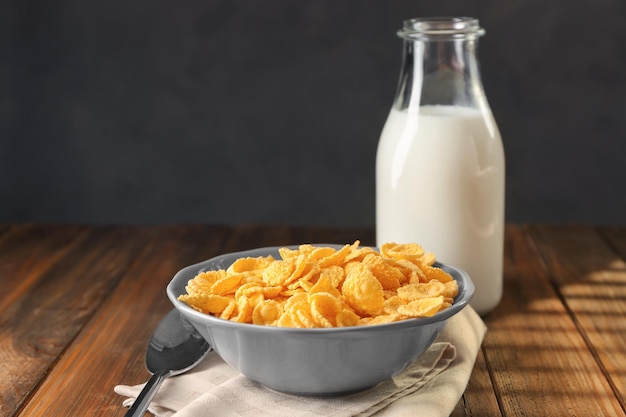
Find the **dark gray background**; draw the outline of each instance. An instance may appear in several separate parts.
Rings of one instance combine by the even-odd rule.
[[[374,224],[374,162],[378,137],[394,96],[400,66],[401,42],[394,34],[405,18],[434,15],[466,15],[478,17],[487,31],[479,50],[484,85],[503,137],[507,158],[507,221],[516,222],[626,223],[626,176],[622,163],[626,146],[626,2],[620,0],[556,1],[533,0],[435,1],[379,0],[270,0],[92,1],[76,0],[0,1],[0,222],[180,223],[190,222],[235,224],[245,222],[370,226]]]

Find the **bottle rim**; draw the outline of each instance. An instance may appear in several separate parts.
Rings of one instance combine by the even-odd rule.
[[[485,34],[485,30],[480,27],[478,19],[470,17],[454,17],[443,16],[437,17],[414,18],[403,21],[403,26],[397,33],[400,38],[408,39],[453,38],[451,39],[466,38],[476,38]]]

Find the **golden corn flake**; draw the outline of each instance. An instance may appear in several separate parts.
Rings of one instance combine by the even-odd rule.
[[[214,294],[222,295],[230,293],[234,293],[242,279],[244,275],[236,274],[227,275],[217,280],[211,287],[210,292]]]
[[[407,304],[398,307],[398,313],[411,317],[430,317],[439,311],[444,304],[444,296],[435,296],[437,297],[432,297],[417,299],[412,301]]]
[[[230,301],[228,298],[217,295],[206,293],[207,294],[182,295],[178,298],[182,301],[194,306],[203,311],[210,314],[221,314],[223,310],[227,307]]]
[[[288,278],[290,278],[295,268],[295,262],[291,260],[278,260],[268,265],[262,272],[262,277],[263,281],[269,285],[279,285],[287,281]]]
[[[425,283],[412,283],[397,289],[398,296],[402,299],[411,301],[419,299],[434,297],[443,294],[446,286],[441,282],[436,280],[431,280]]]
[[[384,243],[381,247],[381,252],[384,256],[399,259],[406,259],[414,261],[420,259],[425,253],[423,249],[420,245],[415,243],[403,244],[399,244],[391,242],[389,243]]]
[[[313,318],[324,327],[335,327],[337,315],[343,310],[342,307],[341,299],[330,293],[326,292],[316,292],[308,296],[308,301],[310,305]]]
[[[348,305],[358,314],[362,317],[375,316],[381,313],[384,302],[384,297],[383,288],[379,280],[375,277],[370,269],[364,263],[352,262],[346,265],[346,277],[343,284],[343,294]]]
[[[235,261],[226,271],[230,273],[235,272],[244,272],[257,271],[263,269],[272,262],[275,260],[271,255],[266,257],[250,257],[240,258]]]
[[[402,282],[406,281],[406,278],[400,269],[395,267],[382,257],[372,253],[366,256],[365,257],[362,262],[366,265],[379,281],[385,290],[396,289],[400,286]]]
[[[380,252],[370,247],[360,247],[360,241],[337,248],[302,244],[297,249],[279,248],[280,260],[271,256],[239,258],[225,270],[201,272],[187,283],[186,293],[178,298],[197,310],[223,319],[245,323],[286,327],[320,328],[383,324],[412,318],[429,317],[450,306],[458,293],[458,283],[445,271],[434,266],[435,255],[424,251],[422,247],[416,243],[398,244],[393,242],[382,244]]]
[[[279,319],[282,314],[282,304],[275,300],[271,299],[267,299],[262,301],[255,306],[252,313],[252,320],[254,324],[263,324],[270,323],[274,322]]]
[[[358,316],[355,312],[348,308],[344,308],[342,311],[337,314],[336,319],[337,327],[346,327],[355,326],[359,325],[361,320],[362,320],[360,316]]]

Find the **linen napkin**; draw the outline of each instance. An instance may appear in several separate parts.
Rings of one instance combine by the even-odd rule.
[[[368,390],[347,396],[324,398],[293,396],[272,391],[246,378],[228,365],[213,351],[196,368],[184,374],[166,379],[150,405],[149,411],[158,417],[209,417],[250,416],[303,417],[324,416],[341,417],[356,416],[399,417],[403,416],[420,417],[444,417],[450,415],[465,389],[487,327],[473,309],[469,306],[451,318],[431,347],[399,375]],[[119,385],[114,388],[115,392],[124,397],[123,405],[130,406],[143,387],[143,384],[134,386]]]

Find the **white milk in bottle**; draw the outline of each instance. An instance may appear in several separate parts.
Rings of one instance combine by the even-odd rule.
[[[409,69],[403,68],[397,96],[381,134],[376,159],[376,222],[377,242],[420,243],[426,251],[435,253],[438,261],[462,268],[468,272],[477,289],[470,305],[480,314],[486,314],[499,303],[502,292],[505,172],[504,153],[499,132],[483,93],[477,66],[472,60],[479,28],[474,18],[459,26],[462,33],[455,38],[429,33],[414,37],[410,35],[419,26],[425,32],[429,25],[415,25],[429,20],[415,19],[405,22],[405,43],[412,44],[405,50],[404,61],[410,60]],[[426,61],[436,53],[438,58],[435,67]]]

